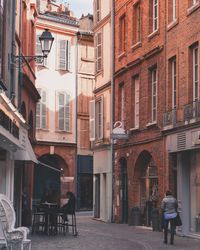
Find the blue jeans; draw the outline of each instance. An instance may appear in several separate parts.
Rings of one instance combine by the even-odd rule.
[[[167,243],[168,233],[168,226],[170,222],[170,233],[171,237],[170,239],[170,243],[173,244],[175,231],[176,226],[175,225],[175,218],[171,219],[164,219],[164,242]]]

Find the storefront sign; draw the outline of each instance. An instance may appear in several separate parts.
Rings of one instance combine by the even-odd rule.
[[[16,138],[19,139],[19,128],[16,124],[16,122],[14,118],[13,120],[9,118],[3,110],[0,110],[0,125],[9,132]]]

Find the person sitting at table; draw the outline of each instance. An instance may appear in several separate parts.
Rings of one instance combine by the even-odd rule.
[[[70,214],[76,213],[75,212],[76,200],[75,196],[72,192],[68,191],[66,194],[67,198],[68,198],[68,202],[60,208],[60,212],[64,214],[61,216],[64,221],[67,221],[68,219],[67,215]]]

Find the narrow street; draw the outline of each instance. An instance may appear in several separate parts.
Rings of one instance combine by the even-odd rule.
[[[195,250],[199,249],[200,244],[200,240],[177,236],[175,238],[175,246],[163,244],[162,236],[163,236],[161,232],[154,232],[148,229],[141,228],[125,225],[127,224],[110,224],[94,220],[90,214],[86,213],[77,213],[78,237],[73,237],[70,233],[66,235],[50,236],[35,235],[31,236],[32,242],[32,250],[53,250],[57,249],[86,250],[127,250],[131,249],[142,250],[180,249],[182,250],[186,249]]]

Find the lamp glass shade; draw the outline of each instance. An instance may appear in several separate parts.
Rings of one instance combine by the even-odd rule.
[[[41,45],[41,49],[44,56],[47,56],[49,53],[51,49],[54,39],[52,35],[48,30],[49,29],[45,29],[45,30],[39,38]]]

